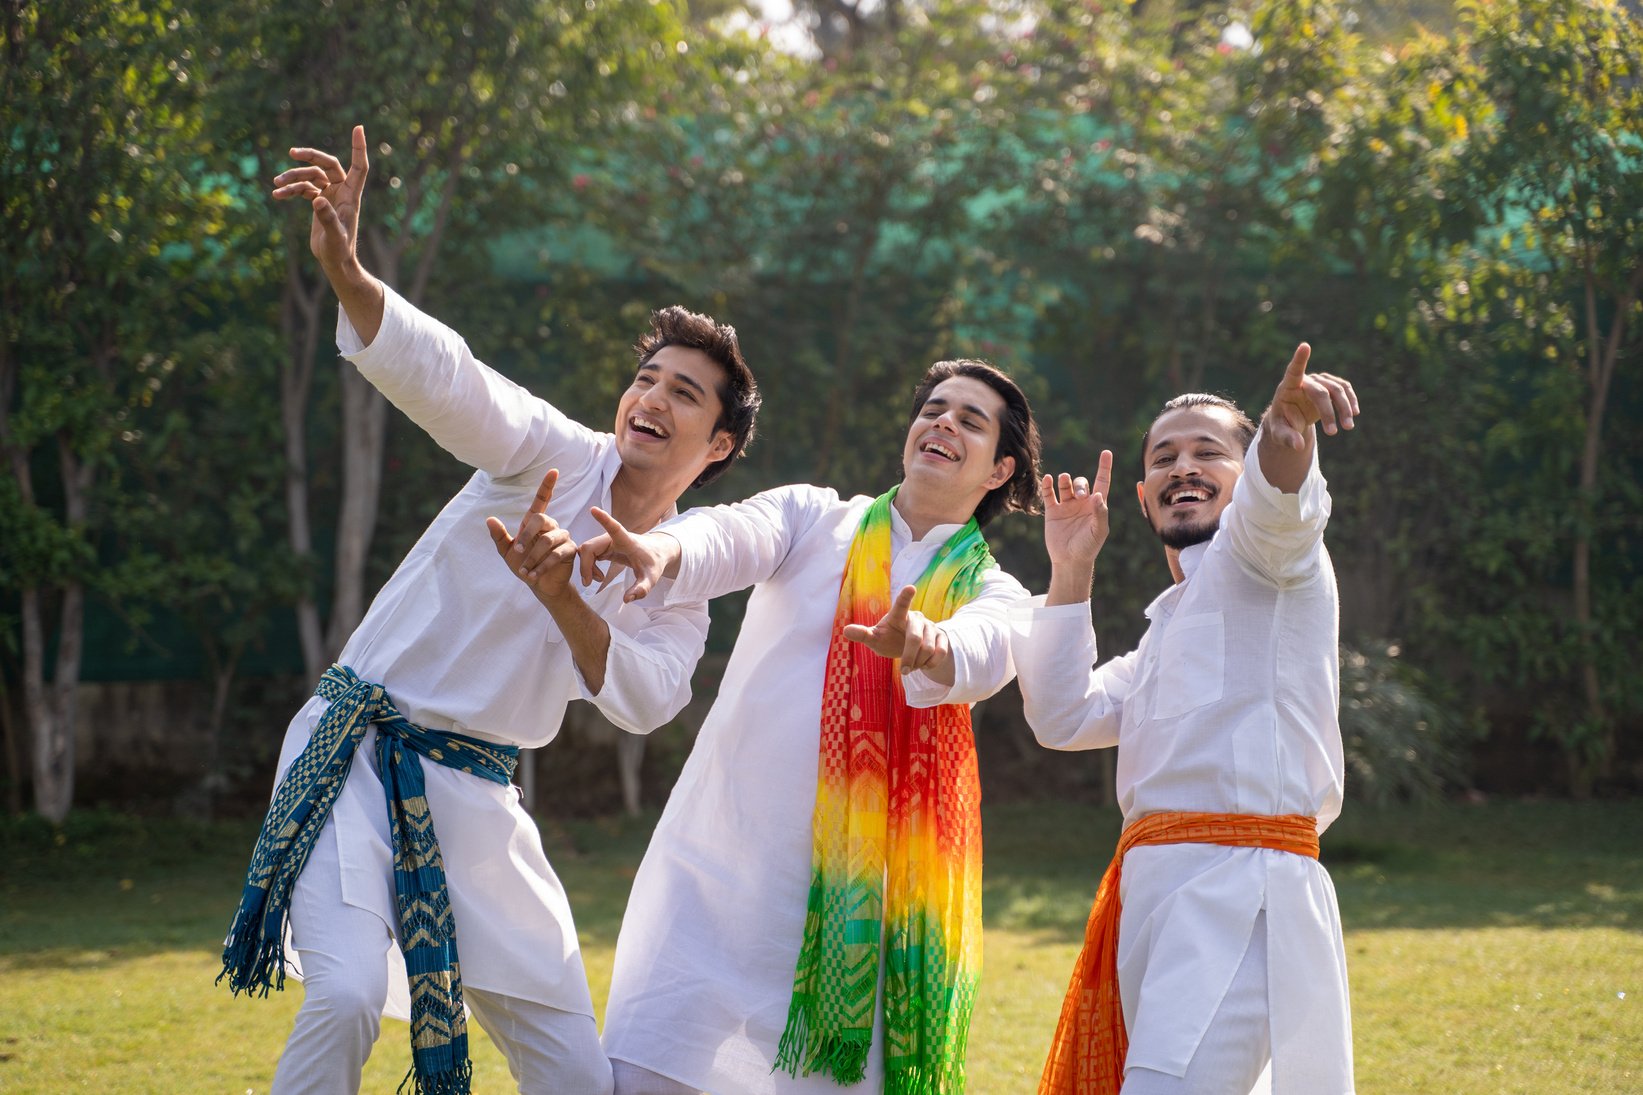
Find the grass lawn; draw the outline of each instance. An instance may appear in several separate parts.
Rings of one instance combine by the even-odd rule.
[[[1643,803],[1527,803],[1390,811],[1352,807],[1323,841],[1347,928],[1359,1089],[1364,1095],[1643,1092]],[[80,814],[59,832],[34,820],[0,822],[0,1092],[264,1093],[302,988],[258,1000],[236,999],[214,984],[220,946],[255,830],[249,822],[215,826]],[[1050,803],[988,810],[986,967],[970,1053],[973,1095],[1033,1092],[1096,880],[1116,837],[1117,816],[1090,807]],[[596,1005],[601,1011],[622,907],[652,819],[548,825],[544,836],[576,911]],[[364,1092],[392,1092],[408,1064],[407,1027],[390,1021],[368,1068]],[[512,1091],[506,1067],[475,1025],[476,1092]]]

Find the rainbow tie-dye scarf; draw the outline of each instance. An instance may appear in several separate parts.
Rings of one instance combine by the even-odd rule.
[[[916,710],[906,705],[896,663],[842,637],[847,623],[874,624],[891,608],[891,490],[872,504],[858,528],[845,569],[827,660],[822,702],[819,783],[814,818],[814,871],[794,990],[776,1065],[794,1075],[822,1072],[843,1085],[862,1079],[872,1035],[881,940],[885,950],[885,1094],[890,1095],[958,1095],[964,1090],[966,1045],[981,961],[981,869],[980,788],[969,710],[963,703]],[[993,560],[973,518],[942,547],[918,582],[913,608],[933,620],[945,620],[974,596]]]

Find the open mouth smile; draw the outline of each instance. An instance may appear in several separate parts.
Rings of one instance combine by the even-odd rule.
[[[1161,499],[1163,505],[1170,508],[1200,504],[1209,502],[1213,496],[1211,490],[1197,485],[1185,484],[1166,491]]]
[[[632,432],[659,439],[665,439],[669,436],[667,430],[660,424],[642,414],[633,414],[628,421],[629,428]]]
[[[920,445],[918,451],[923,454],[933,455],[951,462],[959,462],[960,456],[956,449],[938,439],[930,439]]]

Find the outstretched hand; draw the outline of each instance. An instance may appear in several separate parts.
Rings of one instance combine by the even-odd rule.
[[[901,590],[889,611],[875,625],[848,624],[843,630],[843,637],[848,641],[860,643],[884,657],[900,660],[902,674],[923,670],[944,683],[952,684],[950,647],[945,632],[921,613],[911,609],[917,588],[909,584]]]
[[[624,595],[623,603],[631,603],[647,596],[678,558],[678,541],[664,533],[633,534],[613,516],[596,506],[589,511],[606,531],[584,542],[577,550],[581,579],[585,585],[598,580],[602,589],[615,579],[617,570],[625,566],[633,572],[634,580]]]
[[[1307,373],[1311,347],[1304,342],[1297,347],[1264,418],[1266,432],[1281,444],[1295,451],[1306,450],[1309,439],[1309,426],[1322,422],[1324,434],[1333,435],[1341,429],[1352,429],[1360,407],[1355,392],[1348,380],[1326,373]]]
[[[546,514],[558,477],[557,469],[548,469],[515,534],[510,536],[503,522],[495,517],[487,517],[486,524],[499,554],[515,575],[543,600],[563,595],[567,591],[574,569],[577,549],[568,532]]]
[[[355,126],[352,132],[352,146],[349,166],[345,171],[337,157],[317,149],[300,147],[290,149],[290,156],[308,165],[287,170],[275,177],[272,195],[277,200],[302,199],[310,201],[313,213],[310,232],[310,248],[327,274],[335,279],[355,258],[360,206],[369,168],[366,139],[363,126]]]
[[[1043,475],[1039,486],[1044,508],[1044,540],[1053,566],[1068,565],[1092,567],[1109,533],[1109,517],[1107,501],[1110,491],[1112,456],[1111,450],[1102,450],[1093,481],[1063,473],[1056,480],[1049,475]]]

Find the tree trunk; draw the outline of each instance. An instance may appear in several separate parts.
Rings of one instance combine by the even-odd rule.
[[[285,283],[281,305],[281,324],[286,356],[280,379],[281,420],[285,455],[285,488],[289,544],[297,559],[313,560],[313,546],[309,510],[306,420],[319,328],[319,299],[324,287],[314,288],[304,283],[296,254],[287,254]],[[320,613],[311,589],[300,594],[294,605],[307,680],[316,681],[330,661],[326,651]]]
[[[388,401],[347,361],[340,362],[342,392],[341,483],[335,553],[334,588],[326,645],[328,659],[335,658],[362,619],[366,603],[366,565],[374,533],[381,486]]]
[[[3,736],[7,776],[6,806],[8,815],[19,816],[23,811],[21,790],[24,780],[24,770],[19,750],[18,733],[11,695],[5,689],[0,689],[0,736]]]
[[[618,770],[624,811],[628,817],[638,817],[641,811],[641,770],[647,739],[645,735],[619,732],[617,736],[617,752]]]
[[[1627,317],[1643,279],[1643,266],[1635,273],[1625,291],[1619,294],[1610,330],[1605,338],[1599,327],[1597,309],[1597,286],[1589,255],[1586,272],[1585,301],[1588,341],[1588,402],[1577,494],[1584,510],[1576,527],[1572,557],[1574,618],[1582,644],[1581,684],[1588,718],[1602,736],[1596,757],[1576,753],[1571,756],[1571,786],[1577,798],[1589,795],[1594,776],[1611,777],[1617,743],[1613,724],[1603,701],[1601,679],[1596,661],[1590,573],[1592,523],[1595,517],[1603,422],[1618,355],[1626,334]]]

